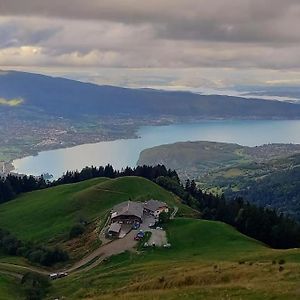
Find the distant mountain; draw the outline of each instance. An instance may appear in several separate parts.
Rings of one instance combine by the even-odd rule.
[[[59,116],[71,118],[89,115],[108,116],[151,117],[169,116],[178,117],[217,118],[254,118],[264,119],[269,118],[300,119],[300,105],[280,102],[254,99],[250,100],[238,97],[212,95],[208,96],[195,94],[188,92],[176,92],[146,89],[132,89],[110,86],[100,86],[95,84],[79,82],[72,80],[16,71],[0,72],[0,110],[26,111],[44,113],[51,116]],[[15,103],[19,105],[11,105]]]

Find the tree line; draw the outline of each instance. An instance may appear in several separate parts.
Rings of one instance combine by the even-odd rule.
[[[221,221],[233,226],[242,233],[258,240],[274,248],[284,249],[289,248],[300,247],[300,224],[281,213],[278,214],[274,209],[260,207],[250,203],[242,198],[238,197],[231,199],[226,199],[224,195],[220,196],[205,192],[198,188],[194,180],[187,180],[184,186],[175,178],[159,177],[155,181],[163,187],[171,191],[180,197],[184,203],[197,210],[201,213],[203,219]]]
[[[64,251],[58,248],[59,247],[51,248],[42,246],[38,246],[28,242],[26,243],[18,239],[14,236],[7,230],[0,229],[0,252],[9,255],[21,256],[26,258],[31,262],[46,266],[51,266],[59,262],[67,261],[69,258],[68,254]]]

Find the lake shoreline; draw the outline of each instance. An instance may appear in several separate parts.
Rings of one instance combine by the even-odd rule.
[[[300,130],[300,121],[288,120],[289,121],[275,120],[198,120],[194,123],[171,123],[137,127],[133,136],[120,139],[114,139],[97,142],[86,143],[67,147],[58,147],[36,153],[32,153],[36,156],[28,156],[19,158],[11,161],[18,173],[22,173],[29,174],[28,170],[34,170],[34,175],[48,173],[53,174],[51,170],[57,171],[54,167],[56,164],[60,176],[62,175],[61,170],[74,170],[93,165],[97,166],[111,164],[116,168],[120,168],[128,166],[135,167],[138,160],[140,152],[147,148],[159,145],[184,141],[212,141],[228,143],[237,143],[244,146],[256,146],[273,143],[289,144],[294,143],[300,143],[300,134],[297,128]],[[62,163],[67,165],[61,166]],[[296,130],[292,130],[294,126]],[[73,159],[73,163],[69,162]]]

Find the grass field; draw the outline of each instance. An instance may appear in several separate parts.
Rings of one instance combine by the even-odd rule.
[[[171,207],[175,205],[179,207],[179,214],[193,214],[193,212],[189,207],[182,205],[178,199],[173,195],[152,182],[143,178],[137,177],[121,177],[123,178],[111,179],[102,178],[89,180],[75,184],[65,185],[43,190],[33,192],[22,195],[15,200],[8,202],[0,206],[0,228],[4,228],[10,231],[20,239],[25,240],[39,242],[44,242],[66,236],[73,225],[81,219],[87,220],[89,222],[96,220],[101,222],[104,218],[109,210],[116,204],[129,199],[136,200],[145,200],[151,198],[159,199],[168,203]]]
[[[4,275],[0,273],[0,300],[11,300],[9,299],[16,300],[23,299],[22,295],[18,288],[15,288],[18,286],[19,282],[20,281],[8,275]]]
[[[67,296],[71,299],[191,299],[299,299],[300,291],[297,287],[300,277],[299,267],[300,257],[300,250],[275,251],[254,240],[239,233],[234,229],[223,223],[189,219],[176,219],[169,224],[167,229],[169,240],[173,246],[169,249],[153,249],[140,253],[126,253],[113,257],[102,265],[90,271],[73,275],[54,283],[50,298],[61,296]],[[286,261],[280,273],[278,263],[272,263],[284,258]]]

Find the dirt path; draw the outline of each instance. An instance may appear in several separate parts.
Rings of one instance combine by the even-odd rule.
[[[124,238],[115,240],[107,244],[102,246],[94,251],[90,254],[75,264],[70,268],[65,271],[69,272],[73,272],[80,269],[80,271],[85,270],[89,270],[101,263],[104,259],[109,257],[113,255],[119,254],[132,249],[136,246],[137,242],[134,239],[136,232],[132,231],[127,234]],[[90,264],[88,263],[93,262]]]
[[[1,262],[0,265],[0,272],[5,271],[7,271],[7,267],[12,269],[12,273],[18,272],[18,269],[24,271],[19,273],[20,274],[21,274],[27,271],[28,272],[34,272],[46,275],[50,274],[49,273],[49,272],[38,268],[23,266],[10,263],[5,263]],[[4,269],[5,270],[1,270],[1,265]]]
[[[178,207],[176,206],[174,206],[174,209],[170,217],[170,219],[174,219],[176,214],[177,214],[178,210]]]

